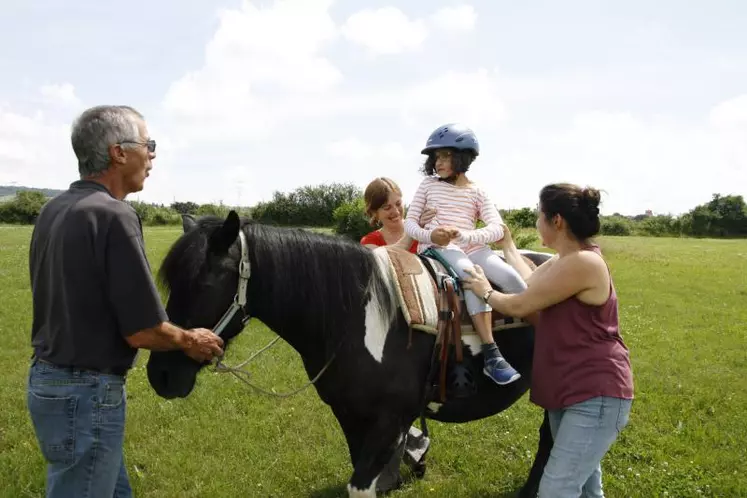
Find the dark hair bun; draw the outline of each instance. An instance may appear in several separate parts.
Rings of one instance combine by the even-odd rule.
[[[590,187],[582,188],[574,184],[566,183],[558,183],[545,186],[540,193],[540,207],[546,219],[550,220],[554,215],[559,215],[567,222],[569,229],[573,236],[579,240],[585,240],[599,233],[601,226],[599,215],[599,206],[601,198],[600,190]]]
[[[596,189],[591,187],[587,187],[582,190],[581,194],[581,198],[582,204],[590,218],[599,216],[599,206],[601,198],[600,192]]]

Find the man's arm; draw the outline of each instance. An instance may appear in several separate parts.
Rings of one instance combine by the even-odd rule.
[[[223,354],[221,347],[223,343],[222,339],[209,330],[205,329],[194,329],[187,331],[167,322],[162,322],[159,326],[142,330],[125,337],[126,340],[131,347],[158,351],[181,350],[197,361],[209,361],[215,356],[219,356]]]

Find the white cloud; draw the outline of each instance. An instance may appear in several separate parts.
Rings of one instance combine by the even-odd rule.
[[[711,193],[742,194],[747,181],[747,154],[741,120],[736,119],[741,100],[736,99],[714,106],[710,116],[729,116],[717,119],[718,126],[705,120],[698,124],[684,124],[672,119],[638,116],[624,112],[582,112],[559,126],[513,129],[498,122],[475,128],[484,150],[470,171],[470,177],[488,191],[500,208],[515,208],[535,205],[540,188],[548,183],[566,181],[603,189],[603,213],[638,214],[649,208],[656,213],[681,213],[709,200]],[[327,153],[342,166],[356,164],[361,174],[351,173],[362,186],[376,176],[387,175],[399,183],[408,202],[421,179],[416,170],[422,160],[419,150],[429,130],[421,128],[419,134],[408,135],[413,139],[403,144],[398,155],[384,159],[379,146],[354,138],[328,145]]]
[[[240,9],[221,11],[219,27],[207,46],[204,65],[178,79],[169,88],[163,102],[164,117],[171,135],[181,139],[180,144],[256,142],[272,136],[289,123],[345,115],[393,113],[411,125],[435,126],[434,121],[468,120],[472,123],[500,120],[506,114],[491,75],[486,71],[444,73],[428,81],[400,83],[380,91],[361,93],[344,84],[342,73],[322,52],[340,33],[365,45],[378,54],[417,46],[426,36],[425,22],[421,20],[411,21],[395,7],[361,11],[350,16],[342,28],[336,27],[328,12],[330,1],[312,0],[307,2],[276,2],[272,6],[259,8],[245,2]],[[460,6],[455,12],[466,11]]]
[[[74,86],[69,83],[64,83],[60,84],[50,84],[44,85],[40,88],[40,92],[46,104],[56,105],[75,106],[80,105],[80,101],[75,94]]]
[[[21,113],[5,108],[0,108],[0,184],[12,184],[56,188],[62,185],[66,185],[77,178],[77,168],[74,155],[69,140],[69,126],[64,125],[41,112],[36,112],[30,115]]]
[[[239,10],[221,10],[219,27],[207,46],[204,66],[184,76],[171,85],[164,99],[164,108],[172,120],[172,125],[180,130],[179,136],[212,140],[236,140],[259,139],[272,131],[294,109],[290,104],[296,95],[308,100],[309,96],[334,88],[343,79],[340,71],[327,59],[319,54],[322,48],[337,36],[336,28],[328,12],[330,0],[278,1],[270,8],[258,8],[246,1]]]
[[[372,55],[395,54],[412,55],[431,36],[445,32],[463,33],[476,27],[476,9],[466,4],[441,9],[417,19],[394,7],[361,10],[337,26],[329,14],[330,0],[277,1],[261,8],[245,1],[240,8],[220,11],[218,28],[206,46],[204,61],[175,81],[164,96],[162,116],[150,112],[164,136],[179,137],[166,152],[159,132],[159,156],[144,199],[216,201],[253,203],[270,197],[273,190],[287,191],[308,183],[351,181],[363,186],[378,175],[391,176],[410,197],[422,177],[417,173],[423,159],[419,152],[430,130],[445,122],[462,121],[477,131],[483,151],[471,175],[489,190],[501,207],[533,206],[539,187],[551,181],[566,180],[596,185],[608,192],[604,211],[638,212],[644,209],[683,211],[708,198],[711,190],[725,192],[744,177],[745,143],[738,131],[746,119],[747,97],[721,103],[700,123],[648,118],[613,105],[620,95],[639,92],[651,97],[646,80],[619,78],[617,73],[591,78],[597,68],[569,70],[548,76],[501,74],[486,68],[467,68],[428,73],[430,66],[417,71],[418,80],[376,74],[376,84],[365,88],[355,84],[393,59],[377,59],[375,69],[356,65],[357,73],[345,74],[326,51],[339,41],[354,42]],[[171,164],[179,164],[179,175],[170,175]],[[641,180],[644,173],[654,174],[647,180]]]
[[[54,113],[38,110],[26,113],[6,107],[0,106],[0,185],[14,185],[64,189],[71,183],[79,179],[77,160],[70,142],[71,123],[80,111],[68,110],[62,113]],[[157,137],[158,147],[154,167],[146,184],[146,197],[164,202],[170,202],[173,196],[175,175],[171,176],[174,152],[174,145],[167,135],[156,125],[149,123],[149,131],[152,136]],[[135,194],[130,198],[137,199],[141,194]]]
[[[446,72],[430,80],[418,83],[404,90],[400,101],[395,100],[405,122],[412,127],[429,130],[447,122],[461,121],[473,127],[485,127],[495,125],[505,120],[507,111],[492,74],[483,68],[473,72]]]
[[[355,137],[327,143],[324,150],[331,156],[345,159],[352,162],[358,162],[370,160],[398,160],[406,156],[404,147],[399,142],[387,142],[383,144],[368,144]]]
[[[341,28],[341,32],[347,39],[368,49],[369,53],[373,55],[394,54],[414,50],[421,46],[427,35],[425,24],[422,20],[411,20],[398,8],[389,6],[378,9],[366,9],[355,13],[350,16]]]
[[[465,4],[452,7],[444,7],[436,11],[431,17],[431,21],[436,29],[440,32],[447,31],[454,31],[456,32],[473,30],[475,26],[477,17],[475,9],[470,5]]]
[[[715,106],[709,114],[709,119],[710,123],[719,128],[729,128],[734,127],[747,128],[747,94],[745,94],[721,103]]]
[[[510,134],[510,139],[499,156],[500,172],[494,175],[492,182],[505,181],[502,196],[513,208],[529,204],[527,198],[530,193],[534,195],[546,183],[561,181],[592,185],[605,191],[603,213],[621,212],[625,214],[636,214],[648,209],[661,213],[682,213],[710,199],[711,193],[734,193],[747,184],[747,153],[728,138],[734,129],[717,129],[705,121],[697,124],[687,124],[672,119],[635,116],[629,113],[593,111],[577,114],[565,127]]]

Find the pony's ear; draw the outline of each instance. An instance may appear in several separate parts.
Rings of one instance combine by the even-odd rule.
[[[228,214],[222,226],[219,228],[211,235],[209,245],[211,251],[219,254],[227,252],[229,247],[234,243],[238,236],[240,227],[240,219],[236,211],[231,210]]]
[[[183,232],[186,233],[194,229],[197,225],[197,221],[192,215],[188,214],[182,214],[182,220]]]

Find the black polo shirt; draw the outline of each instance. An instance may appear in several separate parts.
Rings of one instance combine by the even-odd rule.
[[[45,204],[35,224],[30,245],[29,262],[33,303],[32,346],[37,357],[58,365],[97,370],[113,369],[126,371],[133,363],[137,350],[129,346],[124,337],[144,329],[154,327],[168,319],[154,283],[146,256],[140,219],[132,207],[122,201],[115,199],[103,185],[92,181],[76,181],[64,192]]]

